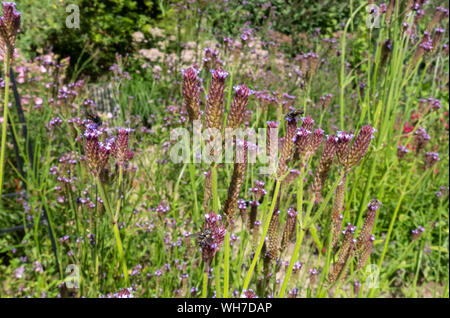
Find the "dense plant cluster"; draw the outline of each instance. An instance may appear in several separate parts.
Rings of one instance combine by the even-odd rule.
[[[282,2],[226,1],[228,10],[248,10],[248,20],[239,23],[213,17],[214,6],[202,1],[177,2],[168,6],[178,19],[176,27],[133,25],[130,44],[122,54],[115,54],[103,77],[109,91],[108,110],[99,107],[107,101],[93,93],[91,79],[80,72],[74,77],[69,58],[52,53],[42,54],[30,59],[22,55],[15,42],[19,26],[26,23],[25,7],[4,2],[0,26],[0,44],[3,67],[1,82],[2,116],[0,234],[0,276],[6,278],[0,289],[0,295],[10,297],[276,297],[448,297],[448,114],[449,106],[448,9],[433,1],[392,1],[377,4],[381,8],[380,29],[365,27],[367,5],[375,1],[356,1],[337,14],[345,23],[322,21],[331,32],[317,29],[305,36],[286,32],[282,21],[296,6],[282,7]],[[227,143],[221,139],[228,129],[247,129],[248,135],[232,137],[233,154],[229,162],[220,161],[215,152]],[[83,31],[115,51],[113,43],[126,41],[127,28],[117,24],[121,31],[110,38],[92,29]],[[220,135],[201,135],[198,145],[204,152],[196,154],[195,137],[197,124]],[[115,12],[94,14],[91,23],[119,15]],[[185,146],[187,161],[176,161],[180,145]],[[285,22],[289,25],[306,14],[302,11]],[[304,7],[314,11],[327,1]],[[184,139],[174,132],[182,129],[190,136]],[[143,8],[131,7],[138,19]],[[263,139],[253,139],[263,127]],[[85,5],[87,11],[98,7]]]

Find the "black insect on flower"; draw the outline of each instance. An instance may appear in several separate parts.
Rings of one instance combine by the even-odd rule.
[[[102,125],[102,121],[101,117],[97,114],[90,111],[86,111],[85,115],[87,119],[91,121],[98,126],[100,126]]]
[[[197,234],[198,243],[201,248],[205,248],[207,245],[211,245],[213,242],[211,229],[206,229],[206,230]]]
[[[299,116],[303,115],[303,110],[299,109],[294,109],[290,111],[285,115],[285,119],[288,120],[294,119],[298,117]]]

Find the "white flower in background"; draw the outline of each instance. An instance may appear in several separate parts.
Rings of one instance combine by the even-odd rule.
[[[142,32],[138,31],[136,33],[135,31],[132,35],[134,41],[139,43],[143,41],[145,38],[144,34]]]
[[[146,58],[153,62],[158,61],[162,61],[164,57],[164,54],[157,49],[155,48],[151,48],[153,49],[143,49],[139,50],[139,53]]]
[[[150,34],[155,38],[156,37],[164,37],[164,30],[160,29],[156,27],[155,27],[150,30]]]

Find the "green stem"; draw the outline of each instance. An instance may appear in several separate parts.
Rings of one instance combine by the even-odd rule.
[[[99,178],[100,177],[96,177],[96,181],[99,192],[104,204],[105,208],[112,219],[117,248],[118,248],[119,257],[122,264],[123,272],[125,281],[127,286],[129,285],[128,273],[126,264],[123,252],[123,249],[121,240],[116,220],[114,215],[112,211],[107,197],[105,193],[101,182]]]
[[[223,298],[228,298],[229,280],[229,271],[230,243],[230,232],[228,229],[225,236],[225,243],[224,241],[225,246],[224,259],[225,257],[224,264],[224,281]]]
[[[117,223],[114,223],[114,232],[116,240],[118,250],[119,254],[120,262],[121,260],[123,272],[126,284],[129,286],[128,272],[124,256],[123,249],[120,236],[118,227]]]
[[[213,207],[214,213],[218,214],[219,212],[218,186],[217,185],[217,167],[215,162],[211,168],[212,193],[213,201]],[[215,283],[216,291],[216,297],[220,297],[221,288],[220,287],[220,262],[218,261],[220,258],[220,251],[216,257],[214,269],[216,278],[215,276],[216,285]]]
[[[407,179],[405,183],[405,187],[402,192],[400,196],[399,200],[393,214],[389,227],[388,232],[385,239],[385,243],[383,249],[380,259],[378,263],[378,268],[381,268],[384,258],[386,254],[392,232],[400,207],[406,193],[406,191],[405,191],[409,184],[412,172],[412,168],[408,174]],[[369,294],[369,298],[372,298],[375,292],[375,288],[372,288]]]
[[[122,184],[123,174],[123,169],[122,165],[119,165],[119,178],[118,183],[119,195],[117,201],[116,211],[115,215],[114,220],[116,223],[118,220],[120,211],[121,203],[121,194],[120,189]]]
[[[4,74],[5,80],[4,78],[5,86],[4,106],[3,113],[2,134],[1,143],[0,166],[0,201],[2,197],[3,176],[4,174],[5,149],[6,141],[6,137],[7,131],[6,131],[8,119],[8,106],[9,84],[9,60],[10,58],[8,53],[6,51],[4,58]]]
[[[280,293],[278,297],[283,298],[285,294],[287,287],[292,271],[295,262],[296,262],[303,238],[306,231],[311,224],[313,224],[323,211],[326,205],[330,199],[338,185],[341,181],[346,171],[342,171],[337,180],[326,196],[319,209],[310,221],[309,218],[311,212],[315,201],[315,195],[309,203],[307,211],[304,220],[300,219],[300,228],[301,233],[296,242],[295,248],[290,261],[289,266],[283,281],[281,288]]]
[[[247,289],[249,285],[251,277],[257,262],[264,243],[265,242],[265,238],[267,234],[271,218],[274,211],[281,183],[281,180],[277,180],[276,183],[275,187],[274,196],[273,196],[269,214],[266,217],[264,223],[263,232],[258,246],[254,256],[248,272],[245,279],[243,287],[243,291]]]
[[[207,297],[207,293],[208,281],[209,268],[208,264],[205,263],[205,267],[203,275],[203,283],[202,294],[202,298],[206,298]]]

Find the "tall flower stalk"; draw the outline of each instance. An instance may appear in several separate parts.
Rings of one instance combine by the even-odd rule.
[[[245,178],[245,174],[247,166],[248,148],[247,141],[237,140],[236,145],[237,150],[235,158],[234,169],[228,192],[228,197],[224,206],[223,213],[228,230],[225,237],[225,251],[224,258],[225,256],[224,279],[224,290],[223,297],[228,298],[229,276],[230,238],[231,227],[234,221],[234,213],[237,205],[237,201],[241,187]],[[243,152],[243,157],[238,155]]]
[[[120,189],[122,184],[123,174],[123,167],[133,156],[133,152],[128,150],[129,136],[129,129],[118,128],[119,133],[117,139],[108,139],[104,142],[99,142],[99,136],[103,133],[94,125],[89,125],[84,133],[85,141],[85,149],[87,162],[93,176],[105,209],[111,220],[113,226],[113,230],[116,242],[119,258],[121,264],[125,282],[128,287],[129,283],[128,272],[118,225],[118,221],[120,213],[121,203],[121,196]],[[108,169],[110,157],[114,156],[119,167],[119,182],[118,186],[119,192],[117,202],[116,211],[111,207],[110,197],[106,194],[101,177],[103,172]]]
[[[221,216],[216,214],[212,211],[205,215],[205,222],[203,228],[203,235],[207,235],[210,239],[201,242],[202,258],[204,263],[203,284],[202,294],[202,298],[207,298],[208,277],[211,264],[216,254],[219,250],[224,241],[225,236],[227,231],[223,225]]]
[[[8,102],[10,78],[10,66],[12,62],[14,53],[16,37],[20,27],[21,17],[21,13],[15,10],[15,3],[9,2],[2,2],[3,16],[0,17],[0,54],[3,58],[3,69],[5,89],[5,93],[3,107],[2,138],[1,136],[0,170],[0,201],[2,197],[5,154],[6,140],[7,131],[6,131],[8,120]]]

